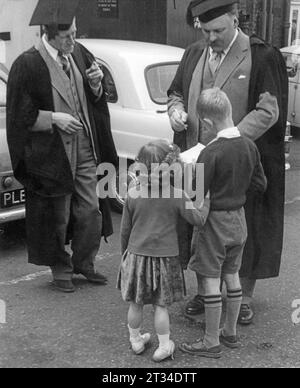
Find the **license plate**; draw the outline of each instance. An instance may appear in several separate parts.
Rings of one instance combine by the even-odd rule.
[[[25,189],[19,189],[13,191],[3,192],[1,193],[0,202],[1,208],[9,208],[20,205],[25,203]]]

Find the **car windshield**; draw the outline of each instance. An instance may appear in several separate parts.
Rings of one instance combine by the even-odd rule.
[[[151,99],[156,103],[164,105],[167,104],[167,92],[176,73],[179,63],[163,63],[159,64],[153,65],[147,68],[145,72],[146,81]]]
[[[0,106],[2,107],[6,105],[6,84],[0,77]]]
[[[1,77],[1,73],[0,76],[0,172],[6,171],[10,171],[11,169],[11,165],[9,156],[8,151],[6,137],[6,108],[5,110],[6,104],[6,82]]]

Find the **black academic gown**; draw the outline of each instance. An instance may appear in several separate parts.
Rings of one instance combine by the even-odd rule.
[[[13,169],[15,176],[25,187],[27,191],[26,212],[28,253],[30,262],[39,265],[54,265],[56,261],[55,257],[57,238],[57,234],[53,226],[58,215],[54,213],[56,197],[72,194],[74,185],[71,169],[60,134],[55,127],[53,133],[35,133],[30,131],[38,116],[39,110],[54,111],[54,106],[50,74],[46,64],[37,50],[32,48],[17,58],[10,70],[7,88],[7,137]],[[76,44],[72,56],[83,77],[91,127],[97,158],[97,163],[106,162],[117,165],[117,155],[111,132],[109,112],[104,93],[99,101],[90,89],[86,75],[85,70],[90,67],[93,57],[82,45]],[[112,234],[112,224],[108,200],[100,200],[100,206],[103,216],[102,234],[105,238]],[[38,201],[42,208],[36,208],[34,198],[37,195],[45,201]]]
[[[251,40],[252,60],[252,66],[248,108],[249,112],[254,109],[261,93],[268,91],[277,97],[279,109],[279,118],[276,124],[257,140],[256,144],[260,152],[263,166],[268,182],[267,190],[263,196],[257,196],[249,193],[245,207],[248,230],[248,238],[244,252],[240,276],[255,279],[273,278],[279,276],[283,244],[285,189],[285,164],[284,141],[286,128],[288,99],[288,79],[285,62],[279,50],[269,46],[254,36]],[[272,66],[268,67],[271,71],[265,72],[265,61],[271,61]]]
[[[240,276],[256,279],[270,278],[278,276],[280,267],[283,241],[285,176],[284,140],[287,116],[288,90],[288,79],[284,60],[279,50],[268,45],[256,36],[252,36],[250,40],[252,57],[252,65],[248,104],[248,113],[253,110],[259,100],[259,95],[267,91],[276,96],[278,101],[280,115],[278,122],[260,138],[256,142],[261,155],[263,165],[268,182],[267,192],[262,196],[249,194],[245,206],[249,237],[244,252],[243,261]],[[204,49],[203,44],[196,42],[186,50],[176,75],[167,93],[178,93],[183,96],[184,101],[188,101],[189,89],[193,73]],[[189,235],[179,236],[182,246],[183,263],[185,261],[188,248],[187,241],[192,237],[189,229]],[[185,132],[174,134],[174,142],[184,151],[186,147]],[[267,68],[272,70],[265,72],[267,62],[273,64]]]

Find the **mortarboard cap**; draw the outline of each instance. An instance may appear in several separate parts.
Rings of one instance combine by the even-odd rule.
[[[64,25],[70,25],[74,19],[79,2],[79,0],[39,0],[32,17],[29,25],[47,25],[51,24]]]
[[[193,24],[194,17],[198,17],[201,22],[206,23],[225,14],[229,11],[231,5],[238,3],[238,0],[193,0],[189,5],[187,12],[187,20],[189,24]]]

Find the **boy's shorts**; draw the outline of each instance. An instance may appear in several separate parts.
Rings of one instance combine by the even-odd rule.
[[[201,276],[211,278],[220,278],[222,274],[233,274],[238,273],[241,267],[243,252],[247,237],[247,228],[244,209],[232,211],[211,211],[205,224],[204,228],[198,227],[194,229],[192,244],[192,256],[189,264],[189,268]]]

